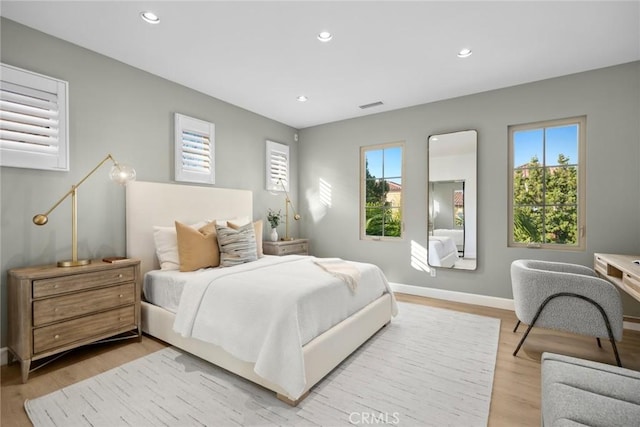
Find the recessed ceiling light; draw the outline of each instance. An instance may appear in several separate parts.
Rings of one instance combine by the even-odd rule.
[[[319,33],[317,37],[321,42],[327,42],[331,40],[333,36],[332,35],[330,32],[326,31],[323,31]]]
[[[309,99],[306,96],[302,95],[301,95],[296,98],[299,102],[305,102]]]
[[[159,17],[154,13],[149,11],[145,11],[140,13],[141,18],[146,22],[150,24],[158,24],[160,21]]]
[[[470,56],[471,56],[472,52],[471,49],[467,48],[463,48],[465,49],[460,50],[457,55],[460,58],[466,58]]]

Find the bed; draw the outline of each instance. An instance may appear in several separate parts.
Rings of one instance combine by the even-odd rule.
[[[455,242],[451,237],[445,236],[429,236],[429,248],[428,253],[429,265],[435,267],[452,268],[459,259],[458,251]]]
[[[448,237],[452,239],[459,253],[464,254],[464,230],[460,229],[433,229],[433,235],[439,237]]]
[[[278,398],[294,406],[305,397],[311,388],[362,344],[390,321],[396,310],[395,301],[391,292],[384,292],[347,317],[306,342],[299,348],[303,381],[301,387],[293,388],[272,375],[265,375],[260,360],[256,362],[244,357],[238,357],[234,350],[230,351],[228,345],[217,345],[183,333],[181,326],[185,326],[184,314],[175,310],[179,304],[190,298],[176,298],[182,291],[173,292],[173,311],[169,302],[165,307],[142,300],[142,328],[145,333],[182,349],[275,392]],[[203,220],[246,217],[252,218],[253,195],[251,191],[170,184],[139,182],[128,184],[126,194],[127,256],[141,260],[141,271],[145,278],[145,288],[154,275],[160,275],[153,234],[154,226],[172,227],[176,220],[190,224]],[[274,268],[270,264],[289,263],[285,268],[301,268],[310,262],[321,262],[313,257],[291,256],[282,258],[265,256],[254,263],[245,264],[243,268],[250,270],[261,268]],[[202,277],[199,283],[203,286],[214,279]],[[234,272],[232,279],[239,280],[234,267],[224,269]],[[216,278],[216,286],[221,286],[221,281]],[[294,352],[283,354],[286,359]],[[189,285],[186,289],[190,290],[197,287]],[[370,277],[363,273],[362,279]],[[339,292],[349,292],[344,288]],[[205,274],[217,274],[213,271]]]

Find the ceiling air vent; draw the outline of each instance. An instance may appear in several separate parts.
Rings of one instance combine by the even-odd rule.
[[[371,103],[362,105],[359,106],[360,109],[366,109],[376,107],[383,105],[383,102],[381,101]]]

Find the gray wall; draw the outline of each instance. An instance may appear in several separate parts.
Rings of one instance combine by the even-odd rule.
[[[314,254],[320,256],[335,256],[376,263],[384,270],[390,281],[413,285],[506,298],[512,297],[509,275],[510,261],[520,258],[536,258],[592,265],[594,252],[640,253],[640,62],[552,79],[315,127],[302,130],[299,159],[300,198],[305,206],[302,234],[310,238]],[[587,250],[578,252],[507,248],[507,186],[507,125],[576,116],[587,114]],[[426,228],[427,136],[466,129],[477,129],[478,136],[478,267],[476,271],[438,270],[435,278],[411,267],[412,244],[428,247]],[[359,240],[359,146],[406,140],[404,189],[405,205],[405,238],[398,242]],[[319,180],[332,189],[330,207],[318,201]],[[640,315],[640,304],[627,296],[624,302],[626,314]]]
[[[6,346],[6,269],[53,262],[70,256],[70,208],[67,202],[51,215],[50,223],[41,228],[31,224],[31,216],[44,210],[110,151],[120,161],[135,165],[140,181],[172,182],[173,176],[173,112],[179,112],[216,123],[216,186],[248,189],[254,191],[254,218],[263,218],[268,207],[280,209],[284,201],[264,191],[264,140],[269,139],[290,145],[292,161],[292,198],[303,215],[299,234],[311,238],[312,253],[321,256],[335,256],[377,263],[394,282],[500,297],[511,298],[508,268],[513,259],[531,257],[591,264],[593,252],[640,253],[640,62],[310,128],[301,131],[301,144],[293,143],[294,129],[15,23],[1,19],[1,62],[70,81],[70,173],[0,167],[1,213],[0,245],[2,346]],[[587,180],[587,251],[581,253],[507,248],[507,125],[584,114],[588,115]],[[477,271],[440,271],[435,279],[411,267],[411,243],[426,246],[426,136],[464,129],[478,129],[479,200],[478,267]],[[359,241],[359,146],[405,140],[405,239],[400,242]],[[124,254],[124,190],[106,180],[106,166],[81,187],[79,198],[79,245],[81,258]],[[624,308],[628,314],[640,315],[639,304],[627,297]],[[330,189],[330,203],[326,203],[326,189]],[[318,197],[322,181],[323,198]]]
[[[70,172],[54,172],[0,167],[1,211],[1,299],[2,347],[6,346],[6,271],[10,268],[51,263],[71,257],[71,208],[68,200],[51,214],[49,223],[43,227],[32,225],[31,216],[47,209],[109,152],[118,160],[133,165],[141,181],[169,182],[173,181],[173,113],[178,112],[215,123],[216,149],[216,187],[251,189],[254,195],[254,218],[266,220],[267,208],[284,209],[284,197],[272,195],[265,190],[265,140],[269,139],[290,145],[292,159],[298,156],[297,144],[293,141],[295,129],[213,98],[87,50],[20,25],[10,20],[1,19],[1,61],[5,63],[68,81],[70,113]],[[109,168],[106,164],[79,189],[78,204],[78,234],[79,254],[80,258],[125,255],[124,189],[106,179]],[[292,164],[292,198],[297,204],[297,170],[295,160]]]

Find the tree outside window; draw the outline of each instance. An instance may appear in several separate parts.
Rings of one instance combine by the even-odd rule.
[[[580,159],[584,144],[584,133],[585,117],[573,119],[510,127],[511,158],[512,172],[510,203],[511,225],[510,246],[532,246],[574,248],[582,248],[584,244],[581,233],[584,222],[583,196],[584,192],[583,165]]]
[[[361,159],[364,164],[363,189],[363,226],[361,232],[364,237],[377,237],[400,238],[402,234],[402,179],[403,145],[398,143],[379,146],[361,148]]]

